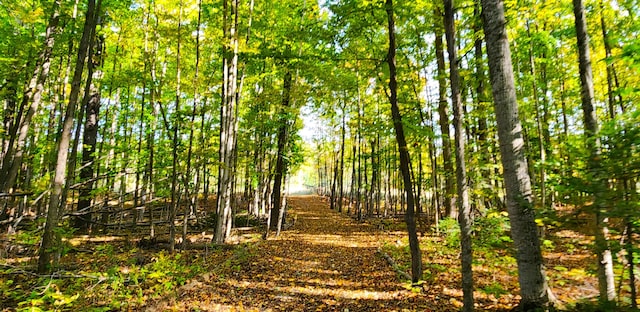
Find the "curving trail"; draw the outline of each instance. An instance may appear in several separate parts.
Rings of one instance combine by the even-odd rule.
[[[211,311],[456,311],[445,295],[416,294],[405,289],[403,284],[383,258],[376,254],[377,248],[390,238],[368,224],[360,223],[329,209],[327,202],[316,196],[289,197],[290,215],[297,218],[293,228],[283,232],[279,238],[260,242],[250,251],[251,256],[223,274],[206,274],[178,289],[178,297],[148,309],[150,310]]]

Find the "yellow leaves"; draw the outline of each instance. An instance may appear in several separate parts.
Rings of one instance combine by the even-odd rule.
[[[35,8],[31,7],[26,8],[24,7],[19,8],[13,8],[16,9],[12,12],[15,14],[15,18],[23,24],[34,24],[40,22],[44,20],[44,10],[40,7]]]

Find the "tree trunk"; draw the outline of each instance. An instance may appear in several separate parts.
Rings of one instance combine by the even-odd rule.
[[[521,299],[520,308],[525,311],[529,311],[541,308],[545,309],[549,302],[548,289],[543,268],[543,262],[533,206],[533,197],[524,149],[524,141],[521,124],[519,120],[510,50],[505,27],[504,5],[502,0],[483,0],[482,4],[490,74],[497,124],[506,193],[506,202],[511,224],[511,233],[517,250],[516,255],[518,266]]]
[[[593,207],[596,220],[595,239],[595,245],[598,262],[598,277],[601,303],[612,303],[616,298],[612,256],[608,240],[608,221],[605,201],[606,182],[601,172],[600,155],[600,144],[598,136],[598,126],[596,112],[593,103],[594,92],[589,45],[589,37],[587,29],[585,10],[582,0],[573,0],[576,32],[579,56],[579,66],[581,85],[581,97],[585,131],[586,148],[590,151],[590,157],[587,164],[593,180],[594,203]]]
[[[344,186],[344,159],[345,147],[346,125],[346,103],[343,102],[342,108],[341,112],[342,112],[341,137],[340,157],[339,162],[340,160],[340,166],[338,174],[338,189],[339,187],[337,203],[338,207],[338,212],[342,212],[343,208]]]
[[[169,252],[174,252],[175,248],[175,236],[176,234],[175,219],[179,206],[178,181],[178,152],[180,125],[181,118],[180,115],[181,83],[181,46],[182,10],[183,12],[182,1],[179,1],[179,11],[177,29],[176,73],[176,86],[175,109],[173,116],[174,121],[171,129],[173,133],[172,144],[172,165],[171,188],[171,203],[169,215],[170,234],[169,237]]]
[[[608,106],[609,116],[612,120],[616,114],[616,110],[615,106],[616,102],[616,97],[614,93],[614,85],[613,81],[616,74],[614,63],[612,59],[612,49],[606,24],[605,17],[605,7],[604,0],[600,0],[599,4],[600,10],[600,23],[604,47],[605,48],[606,66],[606,76],[607,86]],[[621,97],[618,93],[618,100],[623,110],[622,104]]]
[[[474,307],[473,288],[472,259],[471,233],[472,227],[471,211],[469,201],[468,189],[465,158],[465,135],[463,107],[460,92],[460,78],[458,68],[454,11],[452,0],[444,0],[444,22],[448,52],[452,101],[454,112],[456,171],[458,221],[460,226],[461,250],[461,265],[463,297],[463,311],[473,311]]]
[[[49,74],[51,63],[51,57],[56,37],[60,16],[60,0],[54,0],[51,8],[52,12],[46,29],[43,49],[40,54],[33,74],[24,92],[20,106],[24,109],[31,100],[31,104],[25,114],[18,114],[14,129],[8,129],[11,131],[9,140],[6,144],[6,150],[3,150],[2,168],[0,168],[0,192],[9,192],[15,185],[17,175],[22,163],[26,141],[30,125],[32,118],[40,106],[45,82]]]
[[[410,159],[397,98],[396,63],[395,20],[394,22],[393,0],[386,0],[385,6],[388,19],[388,26],[389,46],[387,60],[389,67],[389,99],[391,107],[393,123],[400,156],[400,167],[403,179],[407,200],[407,209],[405,215],[405,221],[407,225],[411,257],[412,283],[417,283],[422,277],[422,270],[421,253],[416,230],[416,223],[414,213],[414,197],[411,178],[410,167]]]
[[[270,227],[275,230],[279,231],[278,226],[281,214],[280,210],[284,208],[281,202],[282,200],[282,187],[284,183],[283,179],[284,179],[286,172],[288,163],[286,155],[288,147],[288,133],[290,102],[290,94],[292,82],[292,76],[288,68],[284,76],[283,84],[282,105],[280,110],[278,135],[277,144],[277,154],[272,197],[271,222]]]
[[[477,35],[474,42],[475,62],[475,71],[477,107],[476,109],[479,113],[478,120],[477,135],[477,139],[479,151],[479,166],[482,189],[482,194],[485,196],[484,203],[485,208],[492,206],[492,202],[493,196],[486,196],[490,194],[496,194],[491,189],[491,159],[493,142],[488,142],[489,130],[487,122],[487,118],[490,107],[489,106],[490,101],[486,92],[486,77],[483,62],[483,38],[479,35],[482,31],[481,6],[479,2],[474,5],[474,15],[475,19],[474,26],[474,31]]]
[[[38,272],[45,273],[51,269],[51,262],[53,254],[58,252],[56,246],[60,238],[54,237],[56,229],[58,225],[59,212],[63,209],[64,205],[61,201],[63,194],[71,133],[73,127],[75,111],[80,89],[80,85],[91,34],[95,29],[95,0],[89,0],[88,3],[83,32],[79,47],[68,105],[65,114],[63,128],[57,147],[57,157],[54,177],[52,182],[50,199],[39,257],[38,264]]]
[[[435,49],[437,61],[437,72],[439,88],[439,103],[438,107],[439,123],[442,135],[442,152],[445,184],[444,195],[444,199],[445,215],[452,218],[457,218],[457,213],[455,205],[453,202],[454,186],[453,166],[450,135],[448,111],[448,105],[446,87],[446,74],[444,54],[444,48],[442,38],[442,29],[437,21],[435,27],[436,32],[435,39]],[[436,9],[435,15],[440,16],[442,15],[438,9]]]
[[[237,86],[238,42],[237,26],[238,18],[238,0],[224,0],[224,18],[223,33],[225,42],[223,46],[223,75],[222,104],[220,110],[220,138],[218,187],[217,198],[217,215],[218,215],[214,239],[217,244],[221,244],[226,241],[232,217],[231,213],[233,178],[233,158],[235,154],[236,147],[234,143],[236,135],[235,130],[237,121],[235,117],[237,98],[236,90]]]
[[[91,51],[88,65],[91,78],[87,78],[88,87],[84,97],[86,116],[83,136],[82,155],[82,159],[80,171],[80,177],[81,183],[77,210],[79,215],[76,216],[75,225],[81,231],[86,232],[90,229],[92,217],[90,210],[86,210],[90,207],[92,200],[92,194],[94,183],[95,153],[96,149],[98,128],[98,118],[101,96],[100,89],[96,84],[98,80],[102,77],[102,71],[100,68],[103,63],[103,38],[93,38],[94,43],[91,44],[93,51]],[[101,0],[100,0],[97,6],[99,11]],[[97,18],[99,13],[96,13]]]
[[[191,194],[188,198],[189,205],[185,206],[184,213],[182,240],[182,250],[186,248],[188,217],[197,212],[198,187],[199,181],[196,174],[196,181],[194,189],[190,192],[191,173],[193,146],[196,112],[197,113],[197,106],[200,104],[198,83],[199,73],[200,49],[200,29],[202,10],[202,1],[198,0],[198,16],[196,28],[196,43],[195,47],[196,51],[195,66],[195,72],[193,80],[194,92],[194,100],[190,120],[189,141],[187,153],[186,166],[184,182],[184,186],[186,193]]]
[[[336,154],[334,158],[333,156],[334,163],[333,170],[333,177],[331,186],[330,197],[330,207],[331,211],[336,209],[337,199],[337,190],[336,190],[338,178],[338,161],[337,156]]]
[[[544,209],[546,206],[546,173],[545,169],[546,155],[543,126],[543,117],[540,112],[538,92],[536,67],[534,53],[534,45],[529,22],[527,22],[527,34],[530,41],[528,53],[529,58],[530,72],[532,83],[532,92],[533,102],[536,119],[536,125],[539,156],[540,160],[539,169],[540,206]]]

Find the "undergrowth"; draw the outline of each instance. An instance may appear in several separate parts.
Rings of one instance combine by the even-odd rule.
[[[211,272],[214,277],[223,278],[224,272],[235,270],[248,262],[255,250],[249,245],[239,245],[230,250],[214,249],[207,252],[201,251],[187,251],[171,254],[165,251],[149,252],[134,248],[127,250],[120,244],[107,243],[97,246],[92,253],[76,254],[63,259],[68,268],[60,268],[51,275],[37,275],[24,266],[0,265],[0,309],[14,309],[18,311],[93,311],[138,310],[153,300],[165,297],[172,294],[190,280],[206,272]],[[81,264],[78,269],[72,270],[72,263]]]

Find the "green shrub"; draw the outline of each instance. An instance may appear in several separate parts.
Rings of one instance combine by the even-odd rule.
[[[505,247],[505,243],[508,243],[512,241],[507,232],[510,229],[507,214],[503,212],[490,211],[486,216],[477,218],[474,221],[474,229],[475,235],[473,239],[474,247],[478,248],[489,247],[500,248]]]
[[[474,248],[480,249],[489,247],[494,248],[504,248],[506,243],[512,242],[507,232],[509,229],[509,221],[505,213],[495,212],[490,212],[485,216],[474,219],[473,232],[474,235],[472,241]],[[457,247],[460,243],[460,229],[457,220],[450,218],[444,218],[439,223],[439,228],[444,237],[445,245],[449,247]]]
[[[444,218],[438,223],[440,231],[443,234],[446,246],[451,247],[456,247],[460,245],[460,228],[458,223],[456,219],[450,218]]]

